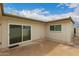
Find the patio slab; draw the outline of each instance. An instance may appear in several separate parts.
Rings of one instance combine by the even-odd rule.
[[[59,43],[54,41],[48,40],[45,40],[41,41],[37,43],[29,45],[26,46],[13,49],[10,49],[6,51],[0,52],[0,55],[5,56],[79,56],[79,48],[77,48],[67,45]]]

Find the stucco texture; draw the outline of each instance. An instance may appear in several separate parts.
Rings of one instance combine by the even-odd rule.
[[[46,24],[46,30],[47,34],[46,37],[52,40],[52,39],[56,41],[65,42],[70,43],[72,40],[74,34],[74,30],[73,23],[69,20],[63,20],[65,21],[60,21],[56,22],[58,21],[54,22],[51,22]],[[61,31],[50,31],[50,25],[61,25]]]
[[[9,45],[10,47],[9,40],[9,24],[15,24],[19,25],[17,24],[22,25],[30,25],[31,27],[31,40],[20,43],[18,43],[22,46],[24,46],[31,43],[31,41],[42,39],[47,38],[57,41],[62,41],[68,43],[70,43],[74,33],[73,32],[73,22],[72,24],[71,20],[66,20],[55,22],[48,23],[33,21],[34,20],[30,20],[26,19],[28,20],[17,18],[5,16],[0,16],[0,22],[1,26],[0,24],[1,30],[1,34],[0,32],[1,37],[1,41],[2,43],[1,47],[4,48],[8,47]],[[50,31],[50,27],[49,29],[50,25],[54,25],[52,24],[60,24],[62,27],[61,31],[62,30],[61,32],[56,32]]]

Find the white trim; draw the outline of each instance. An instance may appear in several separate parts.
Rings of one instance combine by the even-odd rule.
[[[24,24],[14,23],[8,23],[8,36],[7,34],[8,37],[8,46],[10,46],[18,44],[22,44],[22,43],[27,41],[23,41],[23,29],[22,30],[22,42],[11,44],[9,44],[10,42],[9,43],[10,38],[9,33],[10,35],[9,31],[10,33],[9,29],[10,30],[9,26],[12,25],[21,25],[22,27],[23,28],[23,26],[30,26],[31,28],[31,40],[27,40],[30,41],[32,40],[32,25],[28,24]]]
[[[22,26],[22,43],[23,41],[23,24]]]
[[[2,48],[2,24],[0,24],[0,42],[1,40],[0,48]]]
[[[7,34],[8,38],[8,47],[9,45],[9,23],[8,26],[8,36]]]

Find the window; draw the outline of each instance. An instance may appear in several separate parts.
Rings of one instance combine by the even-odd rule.
[[[61,31],[61,25],[53,25],[51,26],[50,27],[50,31]]]
[[[50,30],[53,31],[54,31],[54,26],[50,26]]]

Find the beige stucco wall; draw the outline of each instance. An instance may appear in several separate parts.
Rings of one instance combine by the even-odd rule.
[[[2,27],[1,26],[2,32],[1,36],[2,34],[2,48],[8,47],[9,45],[9,39],[8,34],[9,36],[9,32],[8,29],[9,31],[8,26],[10,24],[18,24],[22,25],[20,24],[30,25],[31,27],[31,40],[24,42],[20,43],[20,45],[25,45],[29,42],[35,40],[41,39],[45,38],[45,23],[33,21],[20,19],[19,18],[5,17],[0,17],[1,22],[0,20],[0,22]]]
[[[69,20],[65,20],[63,21],[54,22],[48,23],[47,22],[47,26],[46,30],[47,34],[46,37],[52,40],[63,42],[70,43],[72,39],[74,33],[73,30],[73,23]],[[50,25],[61,25],[61,29],[62,27],[61,31],[50,31]]]
[[[8,29],[9,24],[18,24],[22,25],[20,24],[30,25],[32,29],[31,30],[31,40],[20,43],[18,43],[22,46],[29,44],[29,42],[34,41],[32,40],[37,40],[46,38],[46,37],[52,40],[61,41],[65,42],[70,43],[74,33],[73,32],[73,23],[69,20],[64,21],[60,21],[48,23],[39,22],[27,20],[16,18],[9,17],[5,16],[0,16],[1,32],[0,34],[1,36],[2,46],[0,47],[5,48],[9,46],[10,46],[9,43],[9,35],[8,37],[9,33],[9,27]],[[56,24],[61,24],[62,26],[62,31],[60,32],[56,32],[50,31],[50,25],[54,25],[54,24],[58,25]]]
[[[79,36],[79,28],[76,28],[76,36]]]

